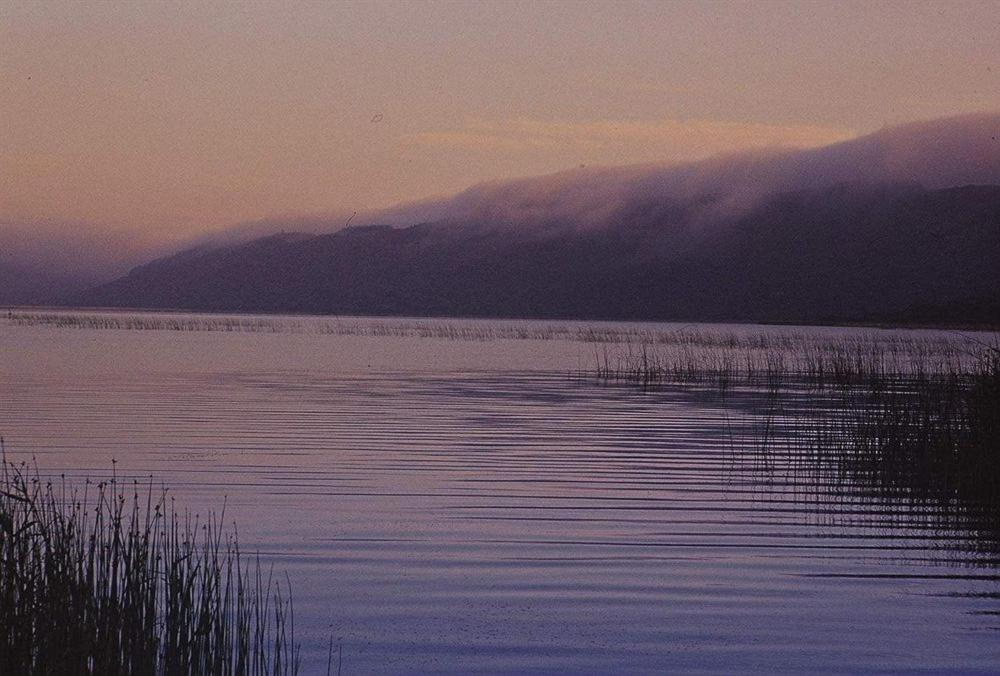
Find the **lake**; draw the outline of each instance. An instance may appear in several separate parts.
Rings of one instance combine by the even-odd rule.
[[[166,484],[179,509],[224,511],[246,549],[256,550],[291,582],[304,673],[326,673],[332,638],[334,673],[376,673],[768,671],[996,671],[1000,665],[1000,561],[987,532],[997,524],[953,523],[930,504],[921,507],[812,470],[794,427],[780,428],[774,450],[762,455],[757,430],[774,415],[761,388],[734,387],[724,397],[699,384],[647,388],[593,377],[599,361],[646,344],[690,353],[701,349],[674,339],[693,334],[718,353],[739,336],[767,336],[799,346],[855,338],[886,345],[918,344],[927,364],[944,364],[980,335],[933,331],[580,322],[279,317],[33,312],[0,319],[0,429],[10,459],[35,459],[42,473],[105,479],[109,474]],[[789,406],[821,406],[805,390]]]

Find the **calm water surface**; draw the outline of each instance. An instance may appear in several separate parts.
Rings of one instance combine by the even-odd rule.
[[[901,670],[992,672],[1000,668],[1000,575],[992,549],[977,541],[975,530],[941,527],[931,508],[919,510],[824,481],[781,454],[763,463],[746,434],[760,418],[760,396],[738,390],[723,400],[697,388],[669,387],[654,392],[596,383],[578,374],[594,366],[596,351],[580,327],[608,334],[653,330],[643,325],[392,320],[355,320],[346,331],[332,331],[318,320],[288,318],[262,330],[193,331],[20,325],[0,318],[0,426],[9,454],[71,477],[106,477],[115,459],[118,473],[164,482],[181,507],[203,512],[226,503],[226,519],[237,521],[244,546],[258,548],[291,578],[305,673],[325,673],[331,635],[345,674],[412,672],[585,672]],[[848,330],[714,326],[698,331],[839,334]],[[947,334],[927,333],[927,340],[949,340]]]

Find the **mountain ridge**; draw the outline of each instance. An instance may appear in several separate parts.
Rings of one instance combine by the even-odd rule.
[[[426,223],[400,228],[363,225],[324,235],[290,234],[268,236],[240,244],[195,250],[135,267],[128,275],[78,296],[74,301],[89,305],[200,310],[337,314],[471,316],[652,320],[825,321],[904,319],[919,308],[936,308],[942,322],[968,322],[958,311],[965,304],[986,309],[974,322],[1000,323],[988,300],[1000,296],[1000,186],[965,186],[932,190],[915,185],[842,183],[837,186],[778,193],[748,212],[708,228],[699,228],[696,215],[682,205],[646,205],[633,210],[615,227],[584,231],[561,227],[524,236],[471,223]]]

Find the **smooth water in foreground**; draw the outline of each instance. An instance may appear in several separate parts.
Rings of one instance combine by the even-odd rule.
[[[367,319],[225,318],[190,315],[93,314],[86,320],[47,321],[0,319],[0,431],[11,459],[35,459],[43,472],[104,479],[111,472],[166,484],[180,509],[225,511],[247,549],[256,549],[291,579],[304,673],[326,673],[332,637],[333,673],[460,672],[840,671],[879,670],[995,671],[1000,665],[1000,574],[995,546],[974,526],[947,525],[930,504],[921,508],[813,473],[793,442],[763,455],[754,433],[764,415],[763,394],[737,387],[723,399],[702,387],[674,385],[647,391],[630,384],[603,384],[589,377],[605,347],[657,339],[657,332],[693,331],[703,335],[791,335],[819,340],[856,333],[890,342],[905,334],[932,355],[966,339],[949,333],[765,327]]]

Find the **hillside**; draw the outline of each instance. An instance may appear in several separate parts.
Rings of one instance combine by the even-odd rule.
[[[706,221],[703,215],[713,196],[697,201],[642,201],[620,205],[606,227],[578,228],[553,220],[543,229],[499,228],[479,223],[445,221],[398,228],[383,226],[357,227],[326,235],[275,235],[236,245],[204,247],[142,265],[124,277],[75,297],[74,302],[99,306],[266,312],[684,320],[837,321],[915,321],[1000,323],[1000,186],[970,186],[931,190],[908,184],[847,183],[825,188],[796,190],[772,195],[750,209]]]

